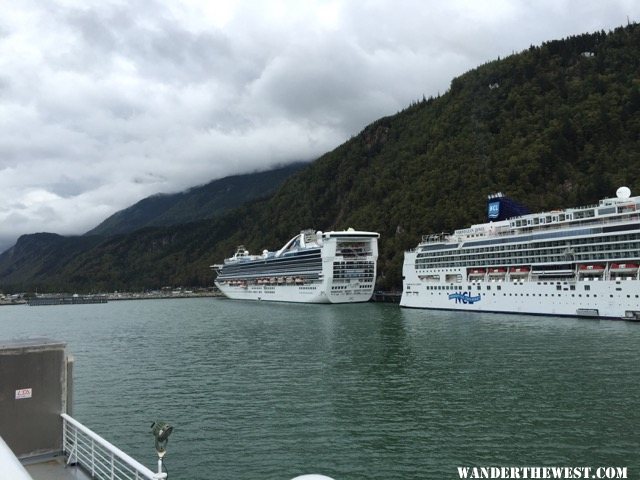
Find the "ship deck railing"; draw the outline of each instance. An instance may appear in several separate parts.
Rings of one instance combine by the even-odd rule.
[[[113,480],[152,480],[157,477],[152,471],[70,416],[64,413],[60,415],[63,420],[63,449],[66,456],[68,465],[78,465],[94,478]]]
[[[445,241],[453,235],[449,233],[442,232],[442,233],[423,235],[422,236],[422,243],[437,243]]]
[[[640,220],[640,213],[636,211],[632,213],[626,213],[616,217],[602,217],[598,216],[589,218],[575,219],[570,221],[547,223],[517,227],[500,227],[491,232],[484,232],[481,237],[462,234],[456,234],[442,233],[438,234],[422,235],[422,240],[419,245],[432,243],[461,242],[480,239],[495,238],[518,235],[529,234],[535,232],[557,230],[569,227],[594,226],[623,223]],[[411,249],[410,252],[417,250]]]

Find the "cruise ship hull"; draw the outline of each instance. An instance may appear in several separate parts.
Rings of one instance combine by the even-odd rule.
[[[367,302],[373,294],[373,289],[371,285],[363,285],[358,282],[342,284],[348,288],[332,292],[331,287],[320,284],[300,285],[261,285],[235,286],[216,284],[222,293],[230,299],[247,300],[304,303],[318,303],[322,304],[333,303],[350,303]]]
[[[640,280],[624,278],[608,280],[589,279],[577,280],[544,280],[530,281],[522,279],[471,280],[460,284],[433,284],[420,280],[409,264],[405,264],[405,284],[400,304],[403,307],[413,308],[481,312],[528,314],[639,320],[636,318],[640,302]]]

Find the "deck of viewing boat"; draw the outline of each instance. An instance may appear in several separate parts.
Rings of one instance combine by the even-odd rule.
[[[62,458],[57,458],[30,464],[25,466],[27,472],[33,480],[89,480],[92,478],[84,472],[80,466],[67,466]]]
[[[126,478],[149,479],[157,478],[152,471],[71,417],[73,376],[73,358],[67,355],[65,343],[44,339],[29,339],[0,344],[0,444],[0,470],[2,477],[14,480],[82,480],[99,477],[113,480]]]

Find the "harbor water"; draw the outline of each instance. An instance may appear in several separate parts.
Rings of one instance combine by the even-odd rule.
[[[170,479],[289,479],[305,473],[321,473],[339,480],[456,479],[458,466],[627,466],[630,478],[640,478],[640,324],[618,321],[409,310],[390,304],[312,305],[233,301],[217,298],[113,302],[106,304],[39,307],[15,306],[0,307],[0,340],[45,336],[66,342],[75,359],[73,416],[148,467],[155,468],[156,460],[150,424],[157,419],[176,426],[167,446],[166,464]]]

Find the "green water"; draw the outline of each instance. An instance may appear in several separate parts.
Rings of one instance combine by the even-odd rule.
[[[0,339],[46,336],[65,341],[76,360],[74,417],[138,460],[155,469],[155,454],[149,426],[156,418],[175,425],[166,460],[171,479],[289,479],[304,473],[322,473],[338,480],[371,479],[458,479],[456,466],[627,466],[630,478],[640,478],[640,325],[628,322],[406,310],[390,304],[306,305],[241,302],[216,299],[120,301],[102,305],[35,307],[0,307]]]

